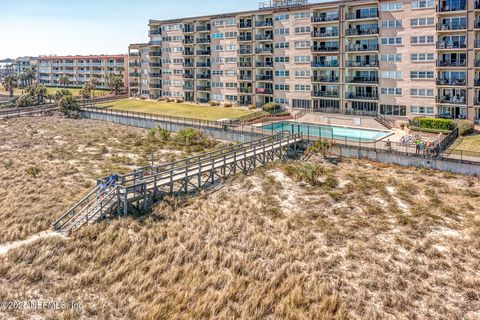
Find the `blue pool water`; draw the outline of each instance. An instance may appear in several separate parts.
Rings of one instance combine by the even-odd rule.
[[[300,133],[312,136],[333,139],[338,139],[354,141],[374,142],[383,138],[390,134],[390,132],[386,131],[363,129],[357,128],[341,127],[321,125],[303,123],[284,121],[286,122],[278,122],[263,126],[262,129],[276,131],[289,131],[293,133]]]

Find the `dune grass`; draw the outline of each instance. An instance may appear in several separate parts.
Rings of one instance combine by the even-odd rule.
[[[108,108],[119,110],[125,110],[139,112],[158,114],[169,116],[183,117],[206,120],[232,119],[238,118],[256,112],[242,108],[231,108],[207,106],[202,106],[184,103],[164,102],[145,100],[126,99],[122,100],[119,100],[105,104],[99,105]]]
[[[69,238],[46,238],[17,248],[0,257],[0,301],[25,300],[47,297],[66,302],[74,301],[82,305],[81,310],[0,310],[0,318],[31,318],[106,319],[373,319],[394,318],[475,319],[480,309],[480,279],[478,275],[480,256],[480,178],[355,160],[344,160],[335,165],[313,158],[308,162],[273,163],[248,176],[238,175],[214,190],[189,199],[166,199],[146,214],[104,221],[87,226]],[[53,213],[81,196],[89,179],[118,166],[127,171],[127,162],[143,159],[146,150],[159,142],[147,143],[143,132],[136,129],[88,121],[37,118],[13,120],[0,124],[0,144],[13,163],[1,166],[0,190],[6,197],[0,200],[2,242],[11,237],[14,230],[26,234],[19,222],[21,217],[27,225],[35,225],[38,219],[50,220]],[[161,151],[179,157],[176,146],[163,144]],[[24,175],[34,165],[40,168],[39,179]],[[130,158],[116,164],[109,160],[113,154]]]

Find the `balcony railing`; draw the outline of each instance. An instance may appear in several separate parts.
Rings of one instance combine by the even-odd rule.
[[[138,63],[129,63],[129,67],[140,67],[140,64]]]
[[[437,103],[453,104],[458,105],[465,105],[466,103],[466,97],[464,96],[457,95],[455,96],[437,96]]]
[[[450,24],[439,24],[441,23],[437,24],[437,30],[440,31],[447,31],[458,30],[462,30],[467,29],[467,25],[465,24],[458,24],[454,25]]]
[[[237,67],[242,68],[251,68],[253,67],[253,63],[251,62],[238,62],[237,65]]]
[[[378,100],[378,93],[364,93],[350,92],[346,92],[346,99],[350,99],[367,100]]]
[[[450,60],[444,61],[441,60],[437,61],[437,67],[465,67],[466,65],[466,60]]]
[[[197,26],[197,32],[199,32],[210,31],[211,30],[211,26],[210,25],[207,25],[203,26]]]
[[[187,45],[190,44],[194,44],[194,39],[190,38],[186,39],[184,39],[183,42],[183,44]]]
[[[476,48],[480,48],[480,40],[475,40],[474,43],[474,47]]]
[[[480,1],[476,0],[474,4],[474,8],[476,9],[480,9]]]
[[[251,50],[253,49],[238,49],[238,54],[251,55],[253,51]]]
[[[238,80],[248,81],[252,81],[253,79],[253,75],[247,74],[248,75],[240,74],[242,75],[238,75]]]
[[[323,76],[312,76],[313,82],[324,82],[335,83],[339,81],[339,77]]]
[[[439,12],[448,12],[461,11],[465,11],[466,9],[466,3],[465,6],[461,5],[460,0],[459,2],[445,5],[441,5],[437,6],[438,13]]]
[[[129,73],[129,76],[132,77],[140,77],[140,73],[134,73],[136,72],[132,73]]]
[[[209,101],[209,99],[205,98],[198,98],[197,101],[199,103],[208,103]]]
[[[273,40],[273,35],[256,35],[255,38],[258,41],[269,41]]]
[[[337,60],[334,60],[330,61],[313,61],[311,62],[311,66],[314,68],[335,68],[339,66]]]
[[[211,55],[211,51],[209,50],[197,50],[197,55]]]
[[[183,74],[183,78],[188,79],[193,79],[194,77],[194,75],[192,74]]]
[[[371,19],[378,18],[379,15],[378,10],[374,12],[367,12],[359,11],[352,13],[346,13],[346,20],[350,20],[367,19]]]
[[[149,44],[151,46],[160,46],[162,45],[162,41],[158,40],[154,40],[156,41],[150,41]]]
[[[367,28],[363,29],[346,29],[346,35],[349,36],[354,36],[359,35],[357,36],[368,35],[376,35],[379,33],[379,29],[377,28]]]
[[[157,52],[153,51],[155,52],[151,52],[150,51],[149,56],[157,57],[159,57],[163,54],[161,52]]]
[[[154,30],[150,30],[149,33],[150,36],[156,35],[160,35],[161,34],[161,30],[160,29],[156,29]]]
[[[346,51],[353,52],[372,51],[378,51],[379,47],[378,44],[374,45],[353,44],[352,44],[346,46]]]
[[[183,31],[185,33],[193,33],[194,31],[194,27],[192,26],[187,26],[189,27],[184,26]]]
[[[211,87],[209,86],[197,86],[197,90],[200,91],[210,91],[211,89]]]
[[[269,21],[256,21],[255,25],[257,26],[255,27],[272,27],[273,25],[273,21],[267,20]]]
[[[334,16],[330,15],[319,15],[315,16],[316,15],[312,16],[312,22],[317,23],[321,22],[325,22],[338,21],[339,19],[339,15]]]
[[[256,67],[261,68],[273,68],[273,62],[256,62]]]
[[[441,78],[436,80],[436,84],[439,85],[459,86],[465,86],[466,84],[466,79],[459,79],[445,78]]]
[[[159,73],[151,73],[148,75],[152,78],[161,78],[161,74]]]
[[[312,96],[317,97],[324,97],[337,98],[339,97],[339,93],[336,91],[312,91]]]
[[[211,41],[211,39],[209,38],[197,38],[197,43],[200,44],[210,43]]]
[[[256,88],[256,94],[260,94],[271,95],[273,94],[273,89],[269,88]]]
[[[238,91],[241,93],[250,94],[252,93],[252,88],[246,87],[248,88],[243,87],[239,87]]]
[[[256,80],[259,81],[273,81],[273,75],[256,75]]]
[[[252,41],[253,37],[250,35],[246,36],[240,36],[238,37],[238,41]]]
[[[451,42],[439,41],[437,44],[437,49],[463,49],[467,47],[466,44],[466,43],[455,42]]]
[[[184,62],[183,65],[184,67],[189,68],[194,68],[194,63],[192,62]]]
[[[211,67],[211,63],[209,62],[198,62],[197,65],[197,67],[202,68],[207,68]]]
[[[335,31],[328,31],[324,32],[314,31],[312,33],[312,37],[322,38],[329,37],[338,37],[339,35],[339,31],[337,30],[333,30]]]
[[[149,86],[151,88],[157,89],[161,89],[162,87],[162,85],[160,84],[150,83]]]
[[[252,28],[253,26],[254,25],[250,22],[242,22],[244,23],[239,23],[237,26],[238,28],[243,29],[248,28]]]
[[[477,76],[474,80],[474,85],[476,86],[480,86],[480,78],[478,77]]]
[[[351,77],[346,77],[346,82],[349,83],[378,83],[378,77],[368,77],[358,76],[355,76]]]
[[[339,51],[339,47],[337,46],[314,46],[312,49],[313,52],[334,52]]]
[[[193,56],[195,54],[194,51],[191,51],[187,50],[183,52],[183,55],[188,56]]]
[[[187,85],[189,86],[185,85],[183,87],[184,90],[193,91],[195,90],[195,87],[193,86]]]
[[[211,74],[197,74],[197,78],[200,79],[209,79],[211,78]]]
[[[257,54],[260,54],[264,53],[269,54],[273,54],[273,48],[256,48],[256,50],[255,50]]]
[[[376,61],[346,61],[346,67],[378,67],[379,63],[379,62],[375,60]]]

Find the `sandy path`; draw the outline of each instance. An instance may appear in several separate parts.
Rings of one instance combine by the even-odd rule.
[[[6,254],[9,251],[16,248],[33,242],[37,240],[52,237],[64,237],[64,235],[54,231],[43,231],[24,240],[20,240],[3,244],[0,245],[0,255]]]

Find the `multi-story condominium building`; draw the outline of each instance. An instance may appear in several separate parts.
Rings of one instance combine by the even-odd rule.
[[[447,116],[480,121],[480,0],[392,0],[388,1],[350,0],[309,4],[304,0],[279,0],[262,4],[259,10],[162,21],[150,20],[149,80],[151,97],[179,97],[188,101],[203,103],[211,100],[258,106],[273,101],[292,108],[306,108],[336,112],[377,113],[394,116]]]
[[[97,88],[109,88],[105,77],[109,74],[116,74],[121,75],[124,79],[125,88],[127,85],[127,62],[128,60],[126,55],[90,55],[86,56],[39,56],[38,79],[39,83],[48,86],[60,86],[60,78],[63,76],[69,76],[69,87],[81,87],[92,78],[96,78],[98,82]]]
[[[15,72],[18,76],[23,73],[26,69],[30,68],[33,72],[37,72],[38,63],[38,59],[39,58],[35,57],[25,56],[27,57],[19,57],[15,60],[13,64],[15,69]]]
[[[143,43],[141,44],[130,44],[128,52],[128,79],[129,95],[133,97],[143,97],[147,98],[150,96],[149,85],[149,77],[148,73],[149,61],[148,55],[149,53],[149,43]]]

